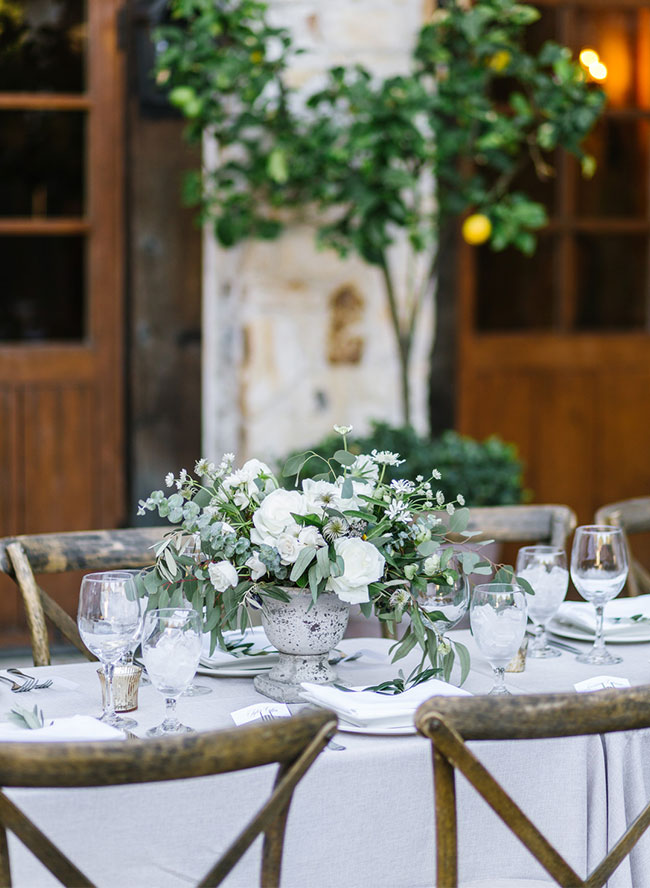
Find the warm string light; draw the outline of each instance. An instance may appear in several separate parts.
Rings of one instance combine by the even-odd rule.
[[[580,62],[594,80],[603,81],[606,79],[608,71],[606,65],[601,61],[597,52],[592,49],[586,48],[581,51],[579,56]]]

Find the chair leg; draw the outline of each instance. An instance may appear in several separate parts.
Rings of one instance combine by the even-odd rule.
[[[262,858],[261,881],[261,888],[279,888],[286,827],[291,799],[291,796],[287,803],[265,830]],[[276,787],[282,779],[288,769],[288,765],[283,765],[279,768],[275,783]]]
[[[12,884],[6,831],[4,825],[0,824],[0,884],[5,888],[11,888]]]
[[[438,751],[434,744],[433,749],[434,783],[436,834],[436,882],[437,888],[456,888],[458,876],[457,867],[457,834],[455,780],[454,768],[442,753]]]
[[[7,552],[12,564],[20,591],[23,598],[26,616],[29,629],[34,663],[36,666],[49,665],[50,661],[49,643],[44,613],[37,584],[27,557],[20,543],[16,542],[7,545]]]

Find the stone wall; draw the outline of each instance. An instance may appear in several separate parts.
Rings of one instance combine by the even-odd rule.
[[[230,251],[221,250],[207,232],[204,241],[203,396],[204,452],[212,458],[232,449],[240,461],[252,455],[274,460],[294,448],[309,445],[330,431],[334,422],[350,424],[362,432],[373,417],[399,423],[399,381],[396,349],[379,272],[355,258],[341,261],[333,251],[316,251],[313,230],[301,225],[274,242],[251,242]],[[359,61],[382,76],[406,70],[412,42],[430,3],[422,0],[270,0],[273,21],[292,28],[299,44],[310,51],[298,58],[290,75],[295,86],[312,85],[329,65]],[[426,429],[426,390],[434,311],[429,303],[419,325],[412,372],[414,425]],[[391,259],[405,272],[405,251],[397,247]],[[211,163],[214,146],[205,144],[206,163]]]

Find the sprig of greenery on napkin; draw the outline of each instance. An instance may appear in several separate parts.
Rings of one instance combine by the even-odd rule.
[[[36,729],[44,727],[44,718],[43,711],[39,709],[35,704],[32,710],[19,706],[14,707],[8,715],[8,721],[18,725],[20,727],[28,729]]]

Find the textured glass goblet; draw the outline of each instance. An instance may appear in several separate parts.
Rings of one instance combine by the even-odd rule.
[[[205,559],[201,551],[201,544],[200,537],[195,534],[187,537],[181,549],[181,554],[186,555],[192,558],[198,563]],[[183,696],[193,697],[206,695],[212,693],[212,689],[206,685],[192,682],[184,692]],[[183,597],[182,607],[191,608],[196,610],[195,606],[187,599]]]
[[[470,621],[474,639],[480,651],[493,668],[495,675],[495,684],[489,693],[495,695],[511,694],[505,686],[504,679],[505,668],[518,651],[525,636],[527,617],[527,607],[526,596],[521,587],[515,584],[494,583],[477,585],[473,590],[470,608]]]
[[[516,570],[517,576],[527,580],[535,593],[527,598],[528,616],[533,623],[535,635],[528,647],[527,656],[531,658],[553,658],[561,655],[559,650],[549,646],[546,635],[546,625],[558,610],[566,595],[569,577],[566,554],[562,548],[543,545],[534,545],[521,548],[517,554]]]
[[[113,690],[113,668],[128,649],[132,648],[140,633],[142,618],[140,600],[137,595],[132,576],[124,570],[89,574],[83,577],[81,585],[78,610],[78,628],[84,644],[101,661],[106,688],[103,712],[100,721],[122,730],[135,726],[135,719],[118,717],[115,712]]]
[[[425,622],[430,622],[439,633],[444,633],[454,627],[462,618],[468,610],[470,597],[468,579],[457,564],[450,562],[450,566],[457,570],[457,577],[452,586],[447,582],[439,584],[428,582],[426,592],[422,598],[421,606],[425,613]]]
[[[177,699],[189,686],[195,674],[201,652],[201,622],[198,613],[194,609],[167,608],[150,611],[146,614],[142,645],[143,657],[151,682],[164,697],[166,710],[165,717],[161,724],[147,731],[147,736],[153,737],[173,734],[193,732],[192,728],[181,724],[175,714]]]
[[[605,644],[603,634],[604,608],[606,603],[617,596],[624,586],[628,571],[628,562],[625,542],[621,528],[602,525],[585,525],[577,528],[574,537],[571,559],[571,578],[576,588],[582,597],[594,605],[596,614],[595,641],[592,650],[575,658],[580,662],[595,665],[612,665],[622,662],[622,658],[611,654]]]

